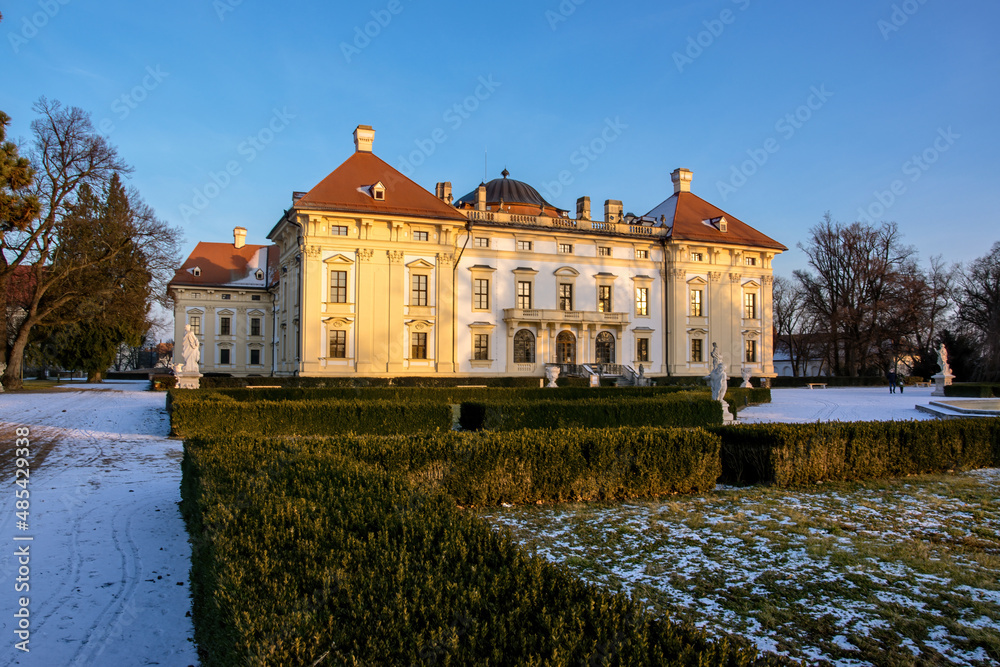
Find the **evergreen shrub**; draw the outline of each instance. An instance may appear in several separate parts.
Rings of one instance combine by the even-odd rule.
[[[704,391],[682,391],[667,395],[644,398],[634,397],[616,397],[570,400],[539,400],[535,401],[515,400],[466,401],[462,403],[460,422],[465,430],[509,430],[543,428],[594,428],[628,426],[662,426],[691,427],[722,423],[722,407]]]
[[[712,428],[722,439],[722,477],[724,482],[741,484],[766,483],[784,487],[809,484],[821,481],[876,479],[1000,465],[1000,419],[963,419],[898,422],[838,422],[807,424],[776,424],[734,425]]]
[[[439,491],[419,488],[401,476],[344,454],[328,440],[242,438],[187,441],[183,463],[182,508],[193,542],[191,581],[196,640],[202,665],[412,665],[416,664],[685,665],[788,665],[778,656],[761,657],[756,649],[737,639],[711,640],[703,631],[649,615],[627,595],[609,593],[518,547],[504,532],[457,508],[454,499]]]

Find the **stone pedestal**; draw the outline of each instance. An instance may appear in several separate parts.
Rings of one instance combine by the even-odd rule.
[[[176,388],[181,389],[200,389],[200,378],[203,376],[197,372],[192,373],[187,372],[176,373],[177,383]]]
[[[732,414],[729,409],[729,404],[724,400],[720,402],[722,406],[723,416],[723,420],[724,424],[726,424],[734,422],[734,418]]]
[[[951,373],[939,373],[932,376],[931,378],[934,382],[935,389],[931,396],[942,397],[946,395],[944,389],[945,386],[950,386],[954,377]]]

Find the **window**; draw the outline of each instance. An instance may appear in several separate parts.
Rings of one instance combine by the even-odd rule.
[[[566,311],[573,311],[573,284],[569,283],[560,283],[558,292],[559,306],[559,310]]]
[[[411,359],[427,359],[427,334],[425,333],[415,332],[411,334]]]
[[[385,201],[385,189],[378,188],[373,190],[373,198],[378,201]]]
[[[535,359],[535,338],[531,331],[524,329],[517,331],[514,337],[514,363],[534,363]]]
[[[700,363],[704,361],[703,339],[691,339],[691,362]]]
[[[474,360],[489,360],[489,334],[475,334],[474,339]]]
[[[413,234],[414,241],[429,241],[429,232],[425,231],[415,231]]]
[[[250,321],[250,336],[261,336],[261,318],[253,317]]]
[[[264,279],[264,274],[263,270],[259,269],[255,272],[255,276],[256,280],[260,281]]]
[[[636,290],[636,316],[648,316],[648,296],[649,288],[645,287],[638,287]]]
[[[490,239],[486,237],[476,237],[474,241],[475,247],[482,248],[490,248]]]
[[[641,250],[636,250],[635,255],[636,259],[649,259],[649,251],[643,249]]]
[[[488,310],[490,307],[489,288],[489,279],[480,279],[474,279],[474,309],[479,310]]]
[[[611,299],[612,289],[610,285],[600,285],[598,288],[598,311],[608,313],[612,312],[612,301]]]
[[[604,256],[609,257],[612,253],[610,247],[598,247],[598,256]]]
[[[343,226],[331,225],[330,230],[330,235],[337,236],[348,236],[348,226]]]
[[[261,349],[250,349],[250,365],[261,365]]]
[[[225,293],[220,295],[222,300],[231,300],[231,294]]]
[[[756,363],[757,359],[757,340],[747,340],[745,343],[745,361],[749,363]]]
[[[412,284],[410,306],[427,306],[428,286],[428,276],[424,275],[412,275]]]
[[[343,359],[347,357],[346,353],[347,341],[347,332],[343,330],[330,331],[329,352],[328,357],[335,359]]]
[[[703,317],[703,290],[691,290],[691,298],[690,317]]]
[[[746,257],[745,260],[745,264],[748,266],[756,266],[757,264],[757,258],[753,257]]]
[[[226,336],[231,335],[231,317],[220,317],[220,335]]]
[[[745,319],[756,319],[756,293],[751,292],[744,295],[744,315]]]
[[[261,301],[261,295],[257,294],[258,295],[251,295],[251,300],[254,301]]]
[[[558,246],[558,252],[560,253],[573,254],[573,244],[559,243]]]
[[[231,361],[231,350],[228,348],[221,348],[220,351],[220,365],[230,365]]]
[[[201,334],[201,316],[189,316],[189,322],[192,332],[197,335]]]
[[[692,262],[700,262],[704,261],[703,258],[703,254],[699,252],[700,253],[691,253],[690,258]]]
[[[528,281],[518,281],[517,286],[517,307],[520,309],[527,310],[532,308],[532,295],[531,293],[532,283]]]
[[[522,251],[530,251],[533,249],[533,245],[532,241],[517,241],[517,250]]]
[[[335,270],[330,272],[330,303],[347,303],[347,271]]]
[[[201,275],[201,271],[200,267],[194,267],[191,271],[192,275],[196,277],[198,277]]]
[[[650,338],[638,338],[636,341],[637,344],[636,349],[636,360],[640,362],[650,362],[649,349]]]

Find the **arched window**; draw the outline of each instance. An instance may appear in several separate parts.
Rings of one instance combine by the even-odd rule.
[[[576,364],[576,338],[570,331],[563,331],[558,334],[556,341],[557,363],[562,364]]]
[[[596,338],[595,363],[610,364],[615,362],[615,337],[609,332],[605,331],[598,334]]]
[[[524,329],[517,331],[514,337],[514,363],[534,363],[535,359],[535,338],[531,331]]]

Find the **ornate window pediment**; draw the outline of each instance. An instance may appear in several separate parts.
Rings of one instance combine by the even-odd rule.
[[[407,327],[414,331],[427,331],[431,329],[434,323],[432,321],[424,319],[419,319],[415,320],[411,320],[406,322]]]
[[[426,270],[433,269],[434,265],[427,261],[423,259],[419,259],[405,265],[411,270]]]
[[[708,335],[708,330],[701,328],[691,328],[686,331],[690,335]]]
[[[706,280],[698,276],[696,276],[687,281],[687,285],[694,287],[700,286],[704,286],[708,284]]]
[[[750,289],[760,289],[760,284],[753,280],[743,283],[742,287],[745,289],[749,288]]]
[[[354,264],[354,260],[342,254],[337,254],[323,261],[328,265],[350,265]]]
[[[570,277],[574,278],[580,275],[579,271],[573,268],[568,266],[564,266],[554,271],[554,275],[561,277]]]
[[[329,329],[337,329],[349,327],[353,324],[353,318],[347,317],[330,317],[323,320]]]

